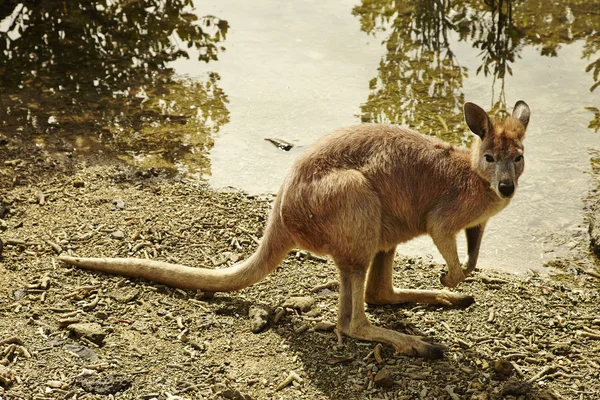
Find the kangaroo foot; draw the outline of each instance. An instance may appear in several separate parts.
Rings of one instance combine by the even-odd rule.
[[[399,353],[416,357],[422,357],[428,359],[440,359],[444,357],[444,352],[448,347],[438,344],[432,344],[425,341],[420,337],[412,335],[408,335],[387,329],[373,326],[367,322],[358,326],[352,326],[349,331],[343,333],[349,336],[358,339],[381,342],[392,346],[398,354]]]
[[[370,291],[366,293],[366,303],[373,305],[392,304],[415,303],[420,303],[452,307],[456,306],[461,307],[467,307],[475,302],[473,296],[442,290],[403,289],[393,288],[393,290],[385,290],[381,289],[377,291]]]
[[[441,274],[440,279],[441,284],[446,287],[453,288],[457,287],[466,277],[463,271],[461,269],[460,272],[455,273],[451,274],[447,272]]]
[[[466,308],[475,303],[475,299],[473,296],[445,291],[440,291],[435,293],[434,297],[435,301],[433,301],[429,304],[437,304],[449,307],[462,307]]]

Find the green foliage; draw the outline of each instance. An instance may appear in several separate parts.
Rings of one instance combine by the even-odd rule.
[[[362,30],[368,34],[386,33],[385,45],[388,51],[380,62],[378,76],[369,82],[371,91],[365,104],[361,106],[361,119],[366,122],[386,122],[406,124],[419,130],[458,143],[465,142],[469,138],[462,123],[463,81],[469,71],[465,66],[460,66],[452,50],[448,38],[452,35],[480,50],[480,65],[473,67],[475,73],[493,76],[494,88],[498,80],[501,88],[492,101],[492,113],[507,115],[507,105],[504,93],[505,78],[512,73],[512,64],[518,61],[520,53],[525,46],[538,46],[541,55],[554,57],[561,45],[578,40],[586,40],[582,57],[592,58],[599,52],[600,0],[555,2],[547,0],[478,0],[450,1],[428,0],[415,2],[406,0],[365,0],[352,11],[360,20]],[[590,90],[595,90],[600,84],[600,58],[588,66],[586,72],[592,72],[594,83]]]
[[[586,109],[594,113],[594,116],[590,123],[588,127],[596,132],[600,131],[600,109],[596,107],[586,107]]]
[[[120,144],[128,144],[120,150],[136,150],[153,151],[153,143],[166,144],[163,137],[150,138],[140,132],[149,127],[172,125],[168,142],[179,137],[179,144],[188,142],[191,134],[207,135],[228,118],[226,95],[217,87],[218,75],[210,76],[207,82],[191,85],[175,79],[168,63],[181,57],[189,57],[189,49],[193,48],[200,62],[217,60],[228,30],[228,22],[213,16],[199,17],[190,13],[192,0],[145,0],[127,1],[99,0],[87,1],[30,0],[26,1],[8,0],[0,3],[0,19],[6,28],[0,32],[0,87],[3,93],[0,99],[0,129],[12,137],[20,135],[25,140],[31,137],[44,143],[61,138],[77,147],[77,136],[86,134],[95,143],[115,150]],[[190,109],[178,110],[179,115],[169,118],[156,105],[158,101],[176,103],[183,98],[198,108],[206,104],[214,104],[215,111],[203,113],[203,122],[190,113]],[[212,117],[211,126],[205,126],[206,120]]]

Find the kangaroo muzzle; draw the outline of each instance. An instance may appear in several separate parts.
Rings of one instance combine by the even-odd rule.
[[[505,197],[511,197],[515,190],[515,186],[513,181],[501,181],[498,186],[498,190],[500,194],[501,194]]]

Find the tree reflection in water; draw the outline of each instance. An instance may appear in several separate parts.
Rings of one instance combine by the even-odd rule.
[[[213,73],[204,81],[177,80],[167,63],[180,57],[188,57],[187,48],[194,48],[199,54],[199,61],[207,62],[217,59],[228,30],[228,22],[213,16],[198,18],[191,12],[192,0],[144,0],[121,2],[110,0],[84,1],[24,1],[8,0],[0,4],[0,130],[8,137],[27,143],[33,141],[49,148],[75,149],[79,151],[104,151],[131,160],[133,154],[153,154],[154,162],[168,167],[194,156],[201,165],[208,165],[197,151],[211,145],[211,135],[228,121],[227,98],[218,85],[219,77]]]
[[[425,133],[432,134],[457,143],[465,142],[469,138],[463,126],[461,108],[464,102],[463,81],[470,71],[459,64],[451,48],[450,35],[461,41],[467,41],[480,50],[481,64],[474,69],[475,73],[493,76],[493,89],[500,88],[493,95],[492,111],[497,114],[507,113],[507,105],[504,93],[505,78],[513,73],[511,65],[518,61],[521,50],[526,46],[537,46],[542,56],[555,57],[560,46],[578,40],[585,40],[582,57],[591,60],[600,52],[600,12],[600,1],[579,0],[564,2],[553,2],[546,0],[512,1],[508,0],[474,0],[454,1],[428,0],[416,2],[404,0],[364,0],[352,11],[360,20],[362,30],[369,34],[386,33],[385,44],[387,51],[380,63],[378,76],[370,82],[371,93],[361,108],[361,119],[366,122],[386,122],[406,124]],[[592,73],[594,83],[590,90],[595,90],[600,84],[600,58],[590,64],[585,71]],[[588,107],[596,115],[589,128],[600,129],[600,113],[596,107]]]

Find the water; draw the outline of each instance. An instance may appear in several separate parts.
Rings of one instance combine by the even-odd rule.
[[[233,26],[227,40],[227,49],[218,63],[210,66],[221,75],[223,88],[230,100],[231,122],[222,128],[211,154],[211,183],[217,187],[236,186],[252,193],[275,192],[296,155],[325,132],[337,127],[365,120],[408,124],[426,133],[442,132],[445,125],[434,116],[441,110],[451,134],[444,133],[439,136],[458,142],[468,142],[457,99],[475,102],[486,109],[507,110],[519,99],[527,100],[533,111],[526,141],[526,169],[517,195],[512,204],[488,225],[479,265],[515,272],[542,268],[543,262],[568,253],[569,245],[563,244],[570,235],[579,235],[583,228],[583,200],[591,187],[590,151],[600,143],[598,133],[588,127],[594,114],[585,108],[598,105],[598,92],[589,91],[595,80],[585,69],[594,59],[582,58],[588,38],[572,31],[590,23],[600,27],[600,17],[586,15],[595,7],[579,5],[576,16],[565,6],[552,8],[554,24],[548,14],[540,16],[543,36],[552,27],[562,37],[536,38],[541,26],[530,20],[519,40],[505,27],[502,33],[497,11],[495,16],[484,6],[479,4],[481,21],[473,15],[467,29],[473,38],[465,38],[455,29],[425,26],[435,20],[436,12],[422,15],[422,24],[415,23],[415,10],[399,20],[422,32],[402,35],[403,27],[394,27],[395,14],[388,20],[371,18],[374,28],[361,31],[360,17],[370,12],[350,14],[355,2],[297,2],[282,8],[271,2],[242,6],[237,2],[219,1],[218,5],[202,4],[197,12],[223,15]],[[399,253],[439,256],[430,240],[423,238],[399,247]],[[265,137],[276,137],[296,144],[301,148],[286,154],[265,141]],[[174,65],[180,73],[193,74],[194,62],[178,60]],[[494,30],[500,41],[477,46],[473,42]],[[365,8],[380,11],[394,2],[365,2]],[[452,18],[461,11],[461,7],[448,9],[445,16]],[[512,46],[514,50],[496,58],[493,53]],[[513,9],[514,22],[526,19]],[[464,243],[460,249],[464,258]]]
[[[49,40],[30,28],[10,46],[23,48],[0,63],[3,90],[2,108],[10,107],[12,114],[0,116],[2,130],[14,129],[25,138],[31,136],[43,147],[58,141],[78,155],[97,151],[145,167],[161,167],[207,178],[215,188],[234,186],[254,194],[276,191],[294,159],[323,134],[338,127],[367,121],[400,123],[462,145],[471,141],[460,112],[463,102],[472,101],[502,117],[518,99],[526,100],[533,112],[526,139],[526,170],[513,203],[490,222],[485,234],[479,266],[514,272],[543,269],[544,262],[570,253],[572,238],[584,232],[583,200],[593,185],[591,158],[600,146],[600,88],[592,90],[600,79],[600,1],[552,2],[548,1],[498,2],[492,7],[481,1],[417,2],[380,0],[346,1],[242,2],[230,0],[197,1],[194,9],[173,1],[182,18],[169,19],[155,11],[161,2],[146,0],[122,6],[141,26],[122,21],[115,25],[128,34],[114,39],[131,52],[111,51],[108,58],[87,43],[102,35],[101,23],[114,25],[116,11],[107,10],[105,20],[93,20],[90,37],[64,50],[64,39]],[[421,238],[399,247],[399,253],[440,258],[429,238]],[[276,148],[264,138],[278,138],[296,145],[289,153]],[[69,16],[56,13],[43,14],[57,26],[68,24]],[[45,39],[51,52],[36,52],[38,60],[26,55]],[[1,15],[0,34],[15,16]],[[57,68],[42,68],[47,53]],[[47,93],[32,104],[31,81],[36,93]],[[89,61],[81,69],[80,54],[83,50]],[[165,24],[152,23],[157,14]],[[79,13],[76,6],[63,12]],[[74,119],[73,107],[82,113]],[[25,26],[36,18],[20,21]],[[23,71],[17,78],[10,71]]]
[[[379,40],[368,37],[360,31],[360,24],[350,12],[355,2],[289,2],[285,6],[276,0],[255,2],[217,1],[198,3],[197,14],[225,15],[232,27],[226,41],[227,50],[221,55],[219,62],[206,66],[221,76],[221,86],[229,99],[230,123],[222,127],[210,153],[211,165],[210,181],[215,187],[235,186],[252,193],[275,192],[282,181],[290,164],[297,155],[326,132],[342,126],[356,123],[361,103],[368,94],[367,82],[376,69],[380,52]],[[177,72],[199,79],[205,71],[200,69],[192,56],[189,60],[180,59],[172,64]],[[296,145],[290,153],[281,152],[264,138],[281,138]]]

